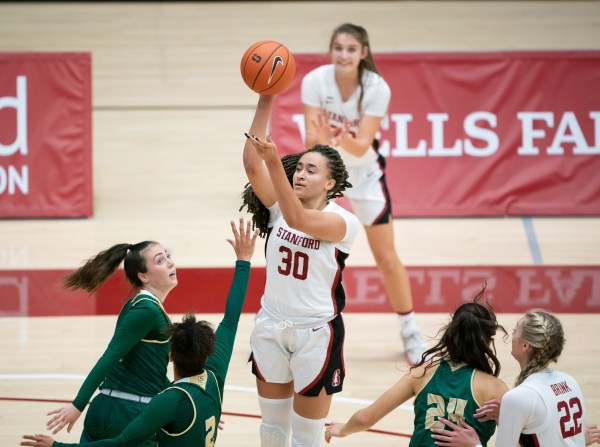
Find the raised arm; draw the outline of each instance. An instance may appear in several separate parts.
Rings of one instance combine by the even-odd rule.
[[[243,162],[245,171],[249,181],[256,195],[265,207],[270,208],[276,201],[275,190],[263,161],[258,155],[250,141],[246,140],[243,153]],[[266,135],[266,131],[275,96],[270,96],[260,95],[258,101],[254,117],[250,128],[248,134],[257,136],[263,139]]]
[[[277,153],[277,147],[269,135],[265,140],[251,135],[248,140],[254,147],[259,157],[263,159],[275,191],[276,198],[282,213],[288,225],[293,228],[311,235],[316,238],[334,242],[342,240],[346,234],[346,222],[341,215],[333,213],[325,213],[316,209],[305,209],[301,202],[290,184],[280,159]]]
[[[240,316],[247,290],[250,271],[250,261],[254,251],[258,231],[251,231],[251,221],[246,222],[240,217],[238,229],[232,220],[231,225],[234,239],[228,239],[236,254],[237,260],[233,278],[226,302],[225,314],[216,331],[216,343],[214,352],[207,358],[206,368],[214,371],[218,378],[220,388],[222,392],[232,352]]]

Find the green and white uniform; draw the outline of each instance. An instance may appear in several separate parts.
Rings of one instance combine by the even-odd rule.
[[[114,334],[106,350],[88,375],[72,404],[82,412],[97,388],[101,391],[92,401],[86,415],[81,441],[91,441],[114,437],[120,434],[126,426],[142,412],[148,401],[169,385],[167,370],[169,359],[168,337],[166,333],[170,320],[159,299],[149,292],[144,290],[125,303],[118,317]],[[106,394],[124,395],[130,399],[124,399]],[[156,440],[151,440],[146,446],[156,445]]]
[[[472,385],[475,369],[470,367],[463,363],[458,364],[442,361],[427,383],[417,395],[414,404],[414,428],[409,447],[436,447],[431,436],[431,428],[444,428],[443,424],[437,420],[439,416],[455,422],[461,417],[476,430],[482,445],[486,446],[488,441],[495,431],[496,426],[494,421],[482,422],[473,417],[476,409],[480,407],[473,394]]]
[[[172,384],[156,397],[147,405],[142,414],[129,424],[118,437],[91,442],[83,442],[79,444],[66,444],[54,441],[53,447],[65,446],[98,447],[136,447],[157,433],[159,446],[169,447],[194,446],[213,446],[216,440],[217,428],[221,415],[222,399],[225,380],[232,352],[242,307],[246,293],[251,264],[246,261],[237,261],[233,280],[227,298],[225,314],[216,331],[216,340],[215,351],[207,360],[204,371],[199,375],[182,379]]]

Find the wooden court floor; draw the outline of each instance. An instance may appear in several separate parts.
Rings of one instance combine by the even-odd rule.
[[[0,400],[0,446],[17,445],[19,434],[44,432],[47,412],[73,399],[86,374],[102,353],[114,327],[115,318],[111,316],[94,317],[12,318],[3,320],[0,326],[0,347],[3,358],[0,375],[0,397],[8,400]],[[355,411],[369,403],[401,377],[407,369],[398,335],[397,321],[393,315],[349,313],[345,317],[347,335],[345,349],[347,375],[343,392],[335,396],[330,413],[330,420],[345,420]],[[223,406],[225,429],[219,433],[218,446],[259,446],[259,412],[253,378],[248,362],[249,340],[253,315],[243,314],[227,379]],[[569,315],[560,315],[566,331],[567,347],[557,367],[575,375],[582,387],[590,420],[600,421],[600,380],[597,373],[600,348],[590,341],[588,334],[594,333],[597,325],[597,315]],[[373,427],[379,432],[367,432],[332,441],[332,445],[349,446],[369,445],[386,446],[407,446],[412,428],[412,405],[408,401]],[[503,369],[500,376],[510,387],[518,372],[518,365],[510,355],[510,338],[504,343],[499,335],[495,341]],[[426,336],[434,337],[442,324],[447,322],[448,314],[419,314],[418,319]],[[84,421],[80,417],[71,434],[61,432],[57,440],[77,442]],[[521,314],[499,314],[499,321],[510,331]],[[217,324],[221,315],[209,314],[202,317]]]
[[[229,233],[228,220],[238,218],[239,196],[245,181],[241,159],[243,135],[251,119],[256,96],[244,86],[239,76],[239,59],[250,43],[266,39],[280,40],[301,53],[325,51],[331,29],[346,20],[366,26],[375,51],[481,51],[505,49],[598,49],[600,1],[418,1],[322,2],[300,2],[0,2],[0,51],[92,51],[93,67],[94,216],[90,219],[0,220],[0,270],[74,268],[85,258],[115,243],[154,239],[169,247],[179,267],[220,267],[233,265],[232,251],[225,241]],[[115,325],[115,317],[0,317],[0,446],[15,446],[22,433],[43,432],[46,412],[73,398],[83,379],[105,347]],[[397,253],[407,266],[426,265],[600,265],[600,218],[560,216],[530,219],[542,259],[535,259],[530,248],[531,237],[522,218],[395,219]],[[345,350],[347,375],[344,392],[334,399],[330,418],[342,419],[377,397],[407,369],[401,355],[397,320],[392,314],[346,314],[347,338]],[[217,441],[223,446],[258,446],[258,408],[253,379],[246,361],[253,315],[243,314],[224,397],[225,427]],[[562,314],[568,344],[558,366],[575,376],[583,387],[590,421],[600,422],[600,351],[594,340],[598,314]],[[333,442],[337,445],[406,446],[413,423],[409,404],[398,409],[375,427],[384,433],[369,432]],[[517,364],[510,356],[510,344],[496,340],[503,367],[501,377],[510,385],[517,373]],[[433,337],[449,316],[431,313],[417,315],[425,335]],[[362,232],[347,265],[374,265]],[[61,433],[59,440],[76,442],[83,424],[81,419],[70,434]],[[509,332],[520,315],[502,313],[499,318]],[[263,266],[262,247],[257,247],[254,265]],[[218,323],[220,315],[210,314],[204,317]]]

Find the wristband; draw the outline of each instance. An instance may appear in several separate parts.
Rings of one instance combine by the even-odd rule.
[[[483,447],[481,443],[479,443],[473,446],[474,447]]]

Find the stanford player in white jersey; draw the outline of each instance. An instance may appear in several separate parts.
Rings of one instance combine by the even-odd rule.
[[[319,239],[288,226],[277,203],[270,208],[271,221],[266,248],[267,279],[264,294],[261,301],[261,306],[266,312],[279,321],[287,320],[295,324],[319,324],[334,317],[343,310],[345,303],[345,296],[341,281],[341,274],[354,239],[361,226],[353,214],[332,202],[326,205],[322,212],[339,214],[344,220],[348,230],[344,239],[334,242]]]
[[[496,445],[519,445],[523,447],[576,447],[585,445],[585,412],[583,395],[575,379],[568,374],[550,369],[544,369],[529,376],[518,386],[509,392],[503,397],[500,411],[499,425],[506,428],[498,431]]]
[[[318,145],[301,153],[284,157],[288,165],[286,170],[273,141],[265,135],[274,97],[261,95],[244,149],[244,166],[250,185],[244,194],[244,202],[254,215],[253,220],[263,235],[268,234],[266,249],[267,276],[261,308],[257,314],[250,341],[252,349],[252,370],[255,375],[261,411],[260,439],[263,447],[294,446],[319,445],[322,438],[325,420],[331,404],[332,395],[342,390],[345,372],[343,357],[344,326],[341,315],[345,300],[342,284],[342,273],[345,262],[360,227],[357,217],[331,201],[349,187],[348,173],[338,152],[333,147]]]

